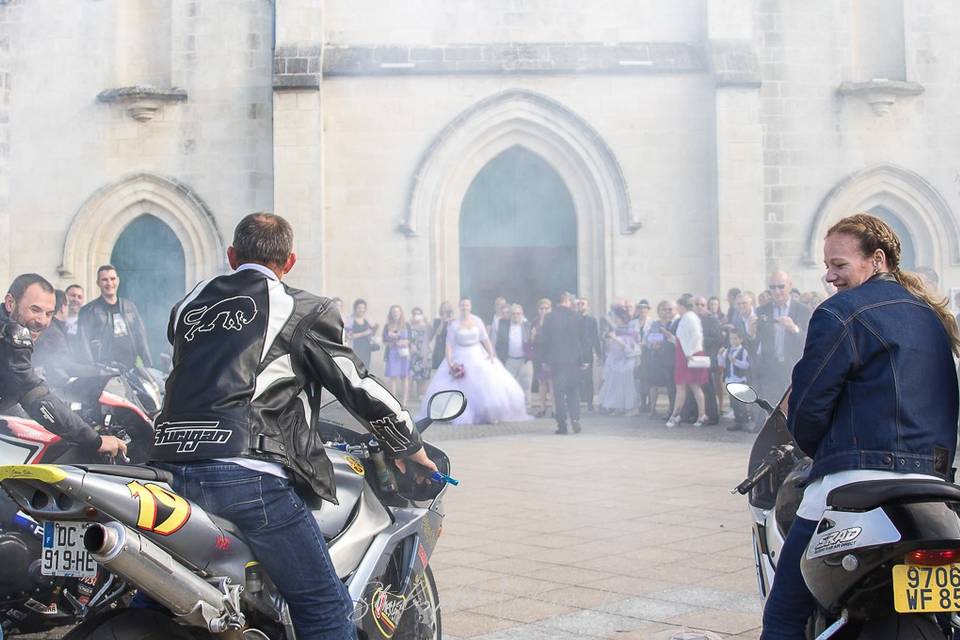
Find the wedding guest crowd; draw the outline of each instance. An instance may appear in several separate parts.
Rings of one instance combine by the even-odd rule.
[[[593,316],[589,300],[566,293],[553,300],[541,297],[532,313],[503,297],[496,297],[487,317],[475,316],[469,300],[461,301],[458,315],[449,301],[443,301],[431,322],[420,307],[412,307],[408,321],[401,305],[391,305],[383,327],[366,319],[367,301],[357,298],[345,323],[347,340],[369,367],[373,354],[383,350],[383,370],[393,392],[405,402],[424,398],[440,379],[449,386],[463,387],[476,397],[467,400],[482,404],[471,415],[494,421],[521,413],[515,399],[522,396],[522,414],[556,419],[558,434],[580,429],[580,408],[612,415],[661,417],[670,429],[686,423],[702,429],[728,420],[727,429],[752,431],[761,426],[765,416],[727,397],[725,385],[732,382],[750,382],[761,396],[776,402],[788,386],[791,368],[801,355],[811,312],[823,299],[821,294],[796,290],[788,273],[776,271],[758,294],[744,288],[729,288],[724,296],[685,293],[672,300],[659,300],[654,307],[648,299],[615,298],[603,315]],[[486,380],[482,388],[475,384],[479,376]],[[472,376],[470,367],[483,367]]]

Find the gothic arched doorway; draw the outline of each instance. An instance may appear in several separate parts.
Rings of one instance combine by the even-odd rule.
[[[170,309],[185,294],[186,268],[183,246],[173,230],[160,219],[152,215],[144,214],[133,220],[123,231],[114,245],[111,256],[111,262],[117,269],[121,280],[120,295],[133,301],[138,308],[144,322],[154,363],[158,365],[160,353],[170,353],[171,349],[166,338],[166,332]]]
[[[475,313],[488,322],[491,318],[494,298],[504,296],[508,301],[521,303],[529,320],[536,317],[536,300],[542,297],[556,298],[564,289],[576,293],[578,279],[576,210],[569,190],[560,175],[540,156],[520,146],[513,146],[495,157],[475,177],[466,193],[461,208],[459,235],[460,243],[460,282],[461,294],[472,298]]]

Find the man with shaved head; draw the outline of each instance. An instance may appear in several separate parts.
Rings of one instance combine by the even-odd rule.
[[[750,324],[750,336],[756,340],[757,350],[754,384],[760,396],[773,403],[777,402],[789,384],[793,367],[802,355],[811,312],[810,308],[792,299],[791,294],[793,284],[789,275],[783,271],[775,271],[768,279],[769,302],[757,308],[755,315]],[[761,410],[755,413],[757,427],[761,426],[765,416]]]

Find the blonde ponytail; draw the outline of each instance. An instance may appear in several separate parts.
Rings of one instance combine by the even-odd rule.
[[[897,268],[892,273],[896,279],[907,291],[926,304],[937,314],[947,333],[951,343],[951,350],[955,356],[960,356],[960,333],[955,316],[951,312],[949,308],[949,302],[947,298],[938,299],[927,287],[923,279],[915,273],[901,270]]]

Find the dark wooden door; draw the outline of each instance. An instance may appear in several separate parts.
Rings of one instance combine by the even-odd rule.
[[[129,224],[120,235],[112,251],[111,262],[117,269],[121,281],[119,293],[122,297],[132,300],[139,310],[145,325],[152,356],[155,364],[159,364],[160,353],[171,353],[171,348],[166,338],[166,330],[171,308],[185,293],[185,257],[181,243],[171,228],[157,217],[145,213]]]
[[[461,294],[472,298],[475,313],[490,322],[493,302],[497,296],[505,296],[508,301],[522,304],[528,319],[536,318],[536,299],[547,297],[553,300],[564,290],[576,292],[578,275],[576,212],[572,198],[562,178],[542,157],[518,145],[504,151],[481,170],[469,187],[461,208],[460,231],[460,272]]]

